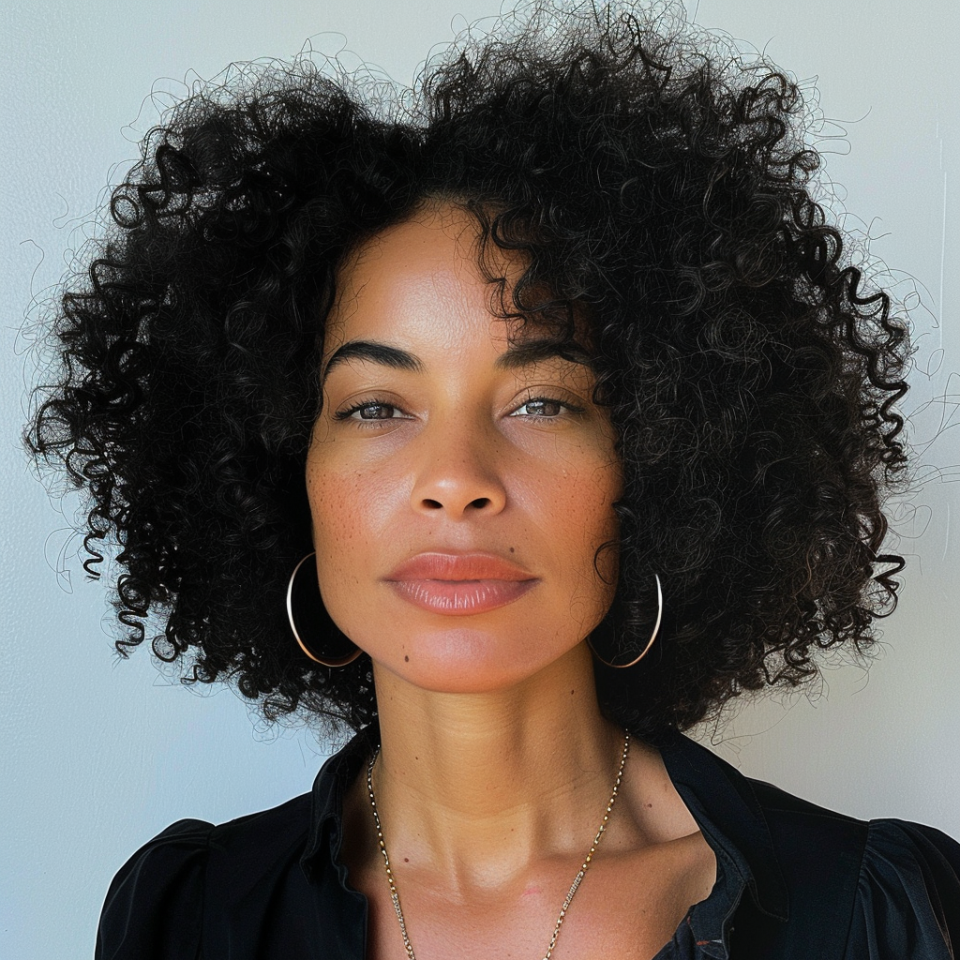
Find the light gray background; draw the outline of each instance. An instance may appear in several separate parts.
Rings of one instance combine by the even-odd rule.
[[[41,304],[60,275],[108,181],[137,154],[132,140],[155,116],[144,100],[159,77],[159,89],[176,90],[190,70],[207,78],[232,61],[296,54],[308,36],[339,31],[358,55],[406,83],[432,45],[450,40],[456,25],[499,12],[495,0],[277,0],[174,0],[146,5],[110,0],[6,4],[0,19],[2,85],[0,137],[0,283],[2,287],[0,462],[4,468],[0,512],[2,796],[0,818],[0,956],[27,960],[90,956],[99,908],[111,876],[134,849],[176,818],[188,816],[218,821],[273,805],[308,789],[327,748],[302,731],[268,731],[253,724],[244,705],[229,691],[192,693],[160,675],[143,650],[126,664],[114,661],[103,587],[84,582],[70,530],[74,501],[53,507],[18,450],[25,380],[35,376],[25,359],[30,335],[18,331],[32,302]],[[697,21],[753,43],[802,79],[818,77],[827,141],[829,175],[857,225],[875,238],[871,250],[890,266],[898,293],[910,297],[920,350],[908,404],[927,479],[912,499],[896,506],[901,551],[910,557],[900,610],[884,624],[885,655],[867,675],[857,666],[831,672],[815,696],[744,709],[723,727],[701,732],[743,769],[813,800],[861,816],[899,816],[931,823],[960,837],[960,760],[958,547],[960,456],[956,426],[960,398],[958,302],[960,127],[956,96],[955,54],[960,38],[960,6],[953,0],[774,3],[763,0],[689,0]]]

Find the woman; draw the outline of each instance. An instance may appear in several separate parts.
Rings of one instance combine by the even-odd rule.
[[[195,680],[230,678],[272,718],[294,711],[360,732],[320,773],[312,794],[224,826],[181,820],[136,854],[113,881],[101,922],[98,957],[543,957],[951,957],[960,936],[960,847],[934,829],[890,820],[862,824],[746,779],[679,734],[745,690],[811,679],[818,647],[870,647],[873,620],[893,607],[900,557],[884,553],[883,495],[902,478],[907,458],[895,405],[905,392],[906,326],[844,259],[843,238],[812,199],[818,156],[804,143],[798,90],[779,71],[745,66],[625,9],[535,11],[521,30],[456,51],[425,78],[417,96],[373,109],[371,96],[297,66],[247,75],[237,89],[209,89],[184,102],[145,144],[143,161],[112,196],[113,231],[86,279],[65,292],[57,331],[66,357],[62,382],[40,406],[31,436],[37,455],[60,460],[93,497],[86,543],[95,569],[99,541],[117,535],[125,572],[117,584],[122,652],[143,641],[149,613],[166,617],[153,649],[166,660],[190,656]]]

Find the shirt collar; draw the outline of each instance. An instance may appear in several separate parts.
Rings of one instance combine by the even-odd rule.
[[[758,909],[777,920],[786,921],[789,913],[787,892],[766,819],[748,778],[707,749],[681,734],[673,732],[654,739],[671,779],[712,847],[741,875]],[[344,748],[325,762],[313,785],[311,827],[301,865],[308,879],[314,882],[327,865],[336,864],[338,884],[347,891],[346,870],[338,858],[342,837],[342,815],[344,795],[379,741],[379,727],[375,722],[353,737]]]
[[[301,865],[308,879],[313,881],[323,866],[323,861],[337,863],[345,886],[346,870],[337,860],[342,840],[342,813],[345,793],[379,742],[379,725],[375,722],[358,733],[338,752],[327,759],[315,779],[312,791],[312,809],[310,830]]]
[[[786,922],[789,916],[789,898],[766,818],[747,777],[707,749],[684,735],[672,731],[656,741],[671,779],[714,850],[723,852],[741,874],[758,909],[776,920]]]

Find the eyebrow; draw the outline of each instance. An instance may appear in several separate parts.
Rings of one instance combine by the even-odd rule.
[[[535,338],[510,344],[505,352],[496,359],[495,368],[499,370],[515,370],[548,360],[558,358],[580,365],[592,366],[587,351],[578,344],[547,338]],[[405,350],[382,342],[366,340],[354,340],[341,345],[332,355],[324,368],[321,378],[321,387],[334,367],[357,358],[395,369],[416,372],[423,372],[423,363],[417,356]]]

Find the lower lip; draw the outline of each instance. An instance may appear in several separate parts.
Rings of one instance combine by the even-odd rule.
[[[538,581],[534,579],[517,581],[493,580],[471,580],[457,581],[425,579],[419,580],[387,581],[401,598],[422,609],[449,616],[467,616],[491,611],[516,601],[534,587]]]

